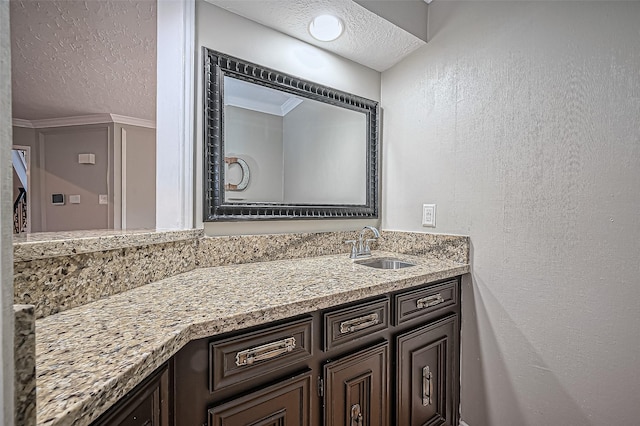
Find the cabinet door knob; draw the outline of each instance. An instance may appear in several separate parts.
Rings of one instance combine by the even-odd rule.
[[[363,424],[363,416],[362,416],[360,404],[354,404],[351,408],[351,425],[349,426],[359,426]]]
[[[425,366],[422,370],[422,402],[423,406],[428,406],[432,404],[433,383],[432,376],[429,366]]]

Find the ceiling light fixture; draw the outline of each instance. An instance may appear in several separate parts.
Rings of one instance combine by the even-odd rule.
[[[342,22],[338,17],[331,15],[321,15],[314,18],[309,25],[309,32],[311,36],[320,41],[332,41],[338,38],[343,33],[344,27]]]

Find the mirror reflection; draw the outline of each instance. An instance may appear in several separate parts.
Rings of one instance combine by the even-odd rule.
[[[205,114],[204,155],[205,164],[204,213],[205,221],[230,220],[310,219],[331,218],[353,219],[376,218],[378,214],[378,163],[379,107],[377,102],[306,80],[209,49],[204,48],[204,110]]]
[[[366,116],[363,112],[350,110],[226,76],[224,80],[224,104],[225,202],[244,202],[302,204],[366,204],[366,177],[367,147]]]
[[[104,229],[138,229],[155,227],[155,126],[157,10],[155,0],[102,0],[98,2],[24,0],[10,2],[10,22],[12,74],[14,210],[13,231],[18,233]]]

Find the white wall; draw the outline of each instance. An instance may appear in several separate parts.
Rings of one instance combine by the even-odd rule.
[[[305,100],[283,118],[284,134],[284,190],[285,202],[290,203],[341,204],[366,204],[367,169],[366,164],[367,155],[366,118],[364,113],[347,110],[320,102]]]
[[[196,196],[195,209],[197,226],[201,225],[202,215],[202,129],[202,55],[201,50],[203,46],[265,66],[286,72],[299,77],[374,100],[380,100],[380,73],[320,49],[236,15],[203,1],[196,1],[196,36],[197,58],[196,73],[198,82],[196,92],[196,144],[195,148],[196,164]],[[210,235],[270,233],[360,229],[364,224],[379,225],[379,220],[358,221],[343,220],[305,221],[284,221],[225,223],[205,223],[205,232]]]
[[[14,403],[14,362],[13,358],[14,344],[13,319],[13,257],[12,234],[12,203],[11,199],[12,183],[11,151],[12,141],[11,112],[11,77],[9,23],[9,2],[3,1],[0,4],[0,165],[0,230],[0,333],[2,338],[0,345],[0,424],[8,426],[13,425],[14,415],[13,411]]]
[[[265,113],[227,105],[225,109],[225,157],[231,157],[238,156],[248,163],[250,174],[250,179],[247,188],[241,191],[225,191],[225,199],[230,200],[258,202],[283,202],[283,117]],[[242,178],[242,172],[238,164],[229,167],[226,176],[226,183],[239,183]]]
[[[421,203],[438,203],[437,232],[471,235],[473,274],[463,285],[462,358],[462,418],[471,426],[581,425],[636,425],[640,416],[640,285],[640,2],[433,2],[430,9],[430,43],[398,65],[382,74],[382,106],[385,110],[383,228],[420,231]]]
[[[114,199],[114,229],[155,229],[156,215],[156,130],[151,128],[114,123],[114,165],[113,169],[114,181],[113,191]]]
[[[194,198],[199,198],[202,191],[194,193],[194,140],[193,110],[194,87],[193,83],[194,39],[194,26],[195,0],[157,0],[157,68],[156,129],[156,228],[161,229],[188,229],[194,227]]]

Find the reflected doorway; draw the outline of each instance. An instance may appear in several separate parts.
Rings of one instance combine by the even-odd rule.
[[[13,189],[13,234],[31,233],[31,190],[30,173],[31,167],[30,162],[31,154],[29,146],[14,145],[12,148]]]

